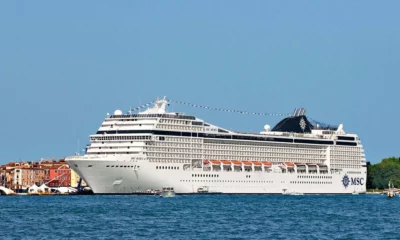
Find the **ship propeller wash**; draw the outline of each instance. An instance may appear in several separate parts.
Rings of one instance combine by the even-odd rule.
[[[227,193],[246,193],[285,194],[289,193],[310,194],[351,194],[355,191],[359,193],[366,193],[366,161],[363,147],[358,136],[344,131],[343,124],[336,127],[312,124],[305,115],[305,109],[296,109],[293,114],[287,116],[272,128],[266,124],[260,133],[246,133],[228,130],[204,121],[196,117],[176,112],[167,112],[168,101],[164,98],[154,102],[154,106],[138,113],[129,112],[125,114],[118,109],[112,115],[108,115],[96,133],[90,136],[90,143],[84,156],[72,156],[65,159],[69,164],[89,185],[95,194],[133,194],[157,191],[166,186],[171,186],[177,194],[198,193],[198,189],[206,185],[210,192]]]

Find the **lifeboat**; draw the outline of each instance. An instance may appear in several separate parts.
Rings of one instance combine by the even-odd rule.
[[[262,162],[262,164],[266,167],[271,167],[272,165],[272,163],[270,162]]]
[[[246,166],[250,166],[253,164],[251,162],[247,161],[243,161],[243,164]]]
[[[219,165],[222,163],[220,161],[216,160],[210,160],[213,166],[214,165]]]
[[[209,161],[208,160],[204,160],[203,163],[205,165],[209,164]]]
[[[232,163],[228,160],[221,160],[222,164],[226,165],[230,165]]]
[[[327,165],[323,164],[317,164],[320,169],[323,170],[327,169],[328,168]]]
[[[305,163],[294,163],[297,167],[299,169],[305,169],[307,164]]]
[[[288,162],[286,162],[284,163],[286,167],[291,167],[291,168],[295,166],[294,163]]]
[[[263,164],[260,162],[251,162],[256,166],[261,166]]]
[[[306,169],[306,165],[308,164],[304,163],[295,163],[296,166],[298,170],[305,170]]]
[[[240,165],[243,163],[241,162],[236,160],[232,160],[232,163],[235,165]]]
[[[307,166],[310,168],[317,168],[317,164],[313,163],[307,163]]]

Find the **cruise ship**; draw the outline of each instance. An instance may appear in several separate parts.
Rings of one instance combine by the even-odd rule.
[[[366,193],[366,159],[360,139],[356,134],[346,133],[341,123],[338,127],[326,127],[311,123],[305,114],[305,109],[295,109],[294,113],[287,116],[273,127],[265,125],[259,133],[248,133],[233,131],[217,126],[191,115],[175,112],[167,112],[168,100],[165,98],[154,101],[154,105],[139,113],[116,111],[111,115],[109,113],[96,133],[90,136],[90,142],[84,155],[65,158],[71,168],[79,174],[88,184],[95,194],[132,194],[149,193],[160,190],[164,187],[173,187],[177,194],[189,194],[204,193],[204,188],[210,193],[243,194],[348,194]]]

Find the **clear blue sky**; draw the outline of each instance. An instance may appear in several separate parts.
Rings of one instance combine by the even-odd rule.
[[[374,163],[385,157],[399,156],[400,116],[399,100],[400,42],[400,1],[185,1],[176,1],[1,1],[0,7],[0,108],[2,112],[0,142],[0,163],[18,160],[34,160],[51,157],[59,158],[75,154],[78,138],[82,149],[88,141],[88,136],[97,130],[107,113],[119,109],[126,111],[131,107],[154,100],[158,96],[216,107],[264,112],[292,112],[295,107],[306,107],[310,117],[331,124],[343,123],[345,131],[358,133],[365,148],[367,160]],[[274,125],[281,118],[240,115],[214,112],[173,104],[172,110],[185,112],[229,129],[260,132],[265,124]]]

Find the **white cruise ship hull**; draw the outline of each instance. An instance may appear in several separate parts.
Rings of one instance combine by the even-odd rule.
[[[137,114],[130,111],[125,115],[119,109],[105,119],[96,133],[91,135],[85,156],[76,156],[65,158],[69,164],[89,185],[96,194],[123,194],[156,193],[164,187],[171,187],[179,194],[204,193],[204,188],[209,193],[250,194],[349,194],[366,192],[366,160],[360,138],[355,134],[345,133],[342,123],[338,127],[314,125],[305,117],[305,109],[296,109],[292,115],[288,115],[271,129],[269,125],[264,125],[264,131],[257,133],[235,132],[206,122],[194,116],[188,116],[181,113],[170,113],[165,110],[169,102],[165,99],[155,101],[153,107]]]
[[[66,159],[70,165],[89,185],[95,194],[131,194],[150,193],[156,190],[160,190],[165,186],[172,186],[177,194],[189,194],[198,193],[198,189],[207,186],[210,192],[232,194],[289,194],[293,193],[314,194],[343,194],[366,193],[366,174],[348,174],[344,169],[341,173],[327,174],[306,174],[290,173],[258,172],[248,172],[187,170],[183,170],[182,164],[168,164],[153,163],[143,160],[141,162],[135,161],[123,160],[124,156],[115,156],[107,158],[92,159],[87,159],[77,156],[75,157],[70,157]],[[159,165],[174,167],[176,169],[155,169]],[[348,183],[344,184],[343,180],[347,175]]]

